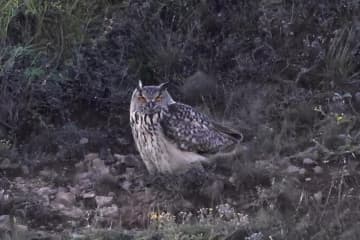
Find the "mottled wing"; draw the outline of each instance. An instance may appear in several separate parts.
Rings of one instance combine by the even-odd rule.
[[[171,104],[161,120],[161,125],[163,129],[165,136],[183,150],[196,152],[200,154],[210,154],[225,150],[238,142],[241,135],[209,120],[207,116],[195,110],[191,107],[187,105],[178,103]]]

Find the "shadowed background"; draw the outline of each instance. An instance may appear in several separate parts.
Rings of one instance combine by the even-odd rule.
[[[251,216],[250,226],[245,230],[254,229],[281,239],[333,239],[357,239],[359,234],[358,197],[360,140],[359,121],[360,101],[359,82],[359,3],[355,1],[288,1],[274,0],[240,1],[165,1],[160,0],[132,1],[34,1],[1,0],[0,5],[0,112],[0,156],[1,186],[12,198],[0,197],[0,215],[10,214],[19,217],[24,225],[38,228],[63,230],[70,227],[68,219],[76,220],[79,225],[96,224],[108,227],[108,220],[96,220],[96,210],[103,206],[94,198],[113,192],[113,203],[121,214],[131,216],[126,219],[112,221],[129,228],[147,226],[147,218],[139,213],[165,206],[173,213],[186,207],[190,210],[209,206],[209,198],[218,203],[231,202],[238,210]],[[169,196],[175,199],[172,186],[167,188],[167,179],[148,180],[143,166],[137,157],[130,131],[128,114],[130,95],[139,79],[148,84],[170,81],[169,90],[176,100],[185,102],[244,133],[244,143],[237,159],[220,159],[208,170],[217,177],[208,176],[196,182],[204,183],[202,195],[192,199],[195,183],[183,182],[183,178],[171,179],[179,189],[175,189],[185,200],[181,204],[165,198]],[[81,204],[78,216],[71,210],[70,216],[56,212],[58,205],[48,208],[37,204],[38,196],[48,195],[51,203],[60,201],[59,193],[69,193],[76,181],[81,190],[73,194]],[[32,189],[37,185],[31,181],[39,178],[49,188],[46,193],[34,191],[33,199],[22,187],[26,181]],[[106,174],[98,179],[92,166],[105,170]],[[145,193],[148,181],[152,183],[150,200]],[[139,203],[133,212],[131,202],[134,198]],[[91,217],[83,217],[83,209],[89,209]],[[67,199],[65,204],[74,205],[74,201]],[[108,174],[108,165],[115,170]],[[92,185],[81,181],[88,178]],[[86,185],[90,190],[86,191],[81,188]],[[94,193],[93,198],[83,194]]]

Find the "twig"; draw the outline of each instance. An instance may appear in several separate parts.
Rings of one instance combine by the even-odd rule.
[[[15,127],[10,125],[10,124],[7,123],[1,120],[0,119],[0,124],[6,127],[7,128],[11,129],[11,130],[15,129]]]

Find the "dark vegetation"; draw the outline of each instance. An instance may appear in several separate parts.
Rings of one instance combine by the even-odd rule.
[[[358,1],[235,0],[173,0],[76,1],[64,0],[0,0],[0,236],[4,239],[280,239],[360,239],[359,167],[360,141],[359,113],[360,109],[360,10]],[[214,160],[214,166],[208,166],[208,177],[191,172],[180,176],[160,176],[151,180],[136,154],[128,124],[129,97],[139,78],[146,84],[171,81],[170,92],[179,100],[197,107],[220,121],[230,124],[244,133],[244,141],[235,157]]]

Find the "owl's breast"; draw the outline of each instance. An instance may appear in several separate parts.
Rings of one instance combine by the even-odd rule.
[[[154,150],[154,145],[159,135],[160,131],[160,126],[159,115],[153,115],[143,114],[138,112],[134,112],[130,118],[130,122],[135,143],[139,152],[142,157],[145,155],[153,154]]]
[[[155,163],[162,158],[161,154],[163,153],[163,142],[162,138],[160,121],[161,113],[149,114],[145,114],[138,112],[134,112],[130,114],[130,122],[135,143],[140,155],[147,167],[151,173],[151,168],[157,168]]]
[[[164,172],[173,172],[179,169],[186,169],[190,164],[205,159],[197,154],[181,151],[175,144],[170,142],[164,135],[160,122],[163,116],[161,112],[153,115],[136,113],[131,114],[131,124],[134,140],[141,157],[147,168],[150,173],[157,171]]]
[[[131,127],[136,129],[138,131],[142,131],[150,133],[159,129],[160,128],[160,124],[161,112],[156,113],[152,114],[145,114],[138,112],[135,111],[130,114],[130,123]]]

